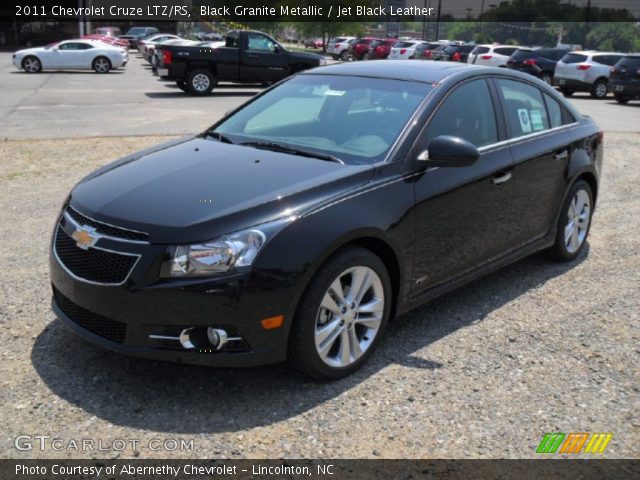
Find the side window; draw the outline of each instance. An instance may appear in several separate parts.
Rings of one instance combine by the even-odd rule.
[[[239,46],[239,36],[235,35],[230,35],[225,38],[225,47],[234,48],[238,48]]]
[[[496,79],[498,89],[503,100],[507,125],[509,130],[510,138],[515,138],[526,135],[549,129],[549,121],[543,100],[541,91],[537,88],[519,81],[502,79]]]
[[[252,33],[248,35],[248,50],[267,52],[273,52],[275,45],[275,43],[268,38],[263,35]]]
[[[462,138],[480,147],[494,143],[498,140],[495,114],[490,92],[485,80],[474,80],[455,89],[438,109],[432,118],[426,131],[425,145],[428,146],[433,138],[442,135],[450,135]]]
[[[515,47],[501,47],[499,48],[495,48],[494,51],[497,54],[508,56],[510,56],[514,53],[517,48]]]
[[[559,127],[563,124],[562,115],[562,108],[558,102],[550,96],[545,93],[544,96],[548,111],[549,115],[549,120],[551,128]]]
[[[86,50],[91,49],[94,47],[90,44],[86,43],[79,43],[79,49],[82,50]]]
[[[78,50],[78,43],[68,42],[70,43],[65,43],[60,45],[59,48],[61,50],[67,50],[65,51],[74,50]]]

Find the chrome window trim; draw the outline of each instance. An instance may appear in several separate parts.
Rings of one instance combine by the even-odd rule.
[[[57,225],[52,244],[52,252],[57,262],[69,276],[78,281],[94,285],[115,287],[124,285],[128,280],[140,261],[141,255],[113,250],[94,246],[88,248],[91,248],[125,256],[136,257],[136,260],[123,281],[119,283],[106,283],[89,280],[78,276],[69,270],[59,257],[56,250],[56,247],[58,232],[61,228],[60,222]],[[66,236],[66,232],[62,228],[62,231]]]
[[[509,139],[477,148],[480,153],[484,153],[485,151],[492,150],[497,147],[512,146],[529,140],[533,138],[541,137],[565,129],[579,125],[579,122],[572,122],[574,123],[567,124],[533,133]]]
[[[71,206],[72,205],[67,205],[67,208],[71,209],[78,214],[92,221],[109,227],[134,233],[148,236],[148,233],[135,230],[114,225],[101,221],[99,221],[85,214],[80,212],[76,209]],[[148,245],[151,243],[143,240],[135,240],[125,239],[104,234],[100,233],[100,236],[107,239],[121,242]],[[85,226],[79,223],[68,214],[67,214],[66,210],[67,209],[63,210],[63,214],[66,220],[71,222],[74,226],[80,227]]]

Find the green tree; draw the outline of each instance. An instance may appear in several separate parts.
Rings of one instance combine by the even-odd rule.
[[[632,23],[624,23],[618,22],[616,23],[609,22],[599,24],[587,34],[587,40],[590,48],[595,48],[599,50],[629,52],[635,50],[638,46],[638,32]]]

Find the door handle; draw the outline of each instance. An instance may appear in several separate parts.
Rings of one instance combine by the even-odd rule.
[[[499,176],[495,177],[492,178],[492,182],[496,185],[498,185],[506,182],[510,180],[512,176],[512,172],[507,172]]]
[[[567,150],[563,150],[563,151],[555,153],[553,157],[557,160],[563,160],[567,158],[568,158],[568,152]]]

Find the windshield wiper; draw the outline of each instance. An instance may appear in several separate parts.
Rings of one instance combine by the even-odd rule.
[[[337,163],[344,164],[344,161],[337,157],[332,155],[324,154],[300,149],[286,146],[272,142],[253,142],[242,142],[240,145],[269,150],[292,154],[311,158],[315,158],[327,161],[331,161]]]
[[[219,140],[220,142],[225,143],[234,144],[234,143],[230,138],[223,134],[219,132],[217,132],[213,130],[207,130],[206,132],[205,130],[205,135],[210,136]]]

